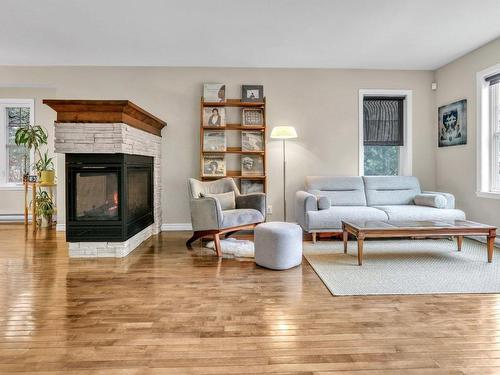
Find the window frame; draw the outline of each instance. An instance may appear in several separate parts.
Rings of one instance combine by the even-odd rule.
[[[7,181],[8,160],[7,149],[7,125],[6,108],[13,107],[24,107],[30,109],[30,124],[33,125],[35,121],[35,99],[14,99],[0,98],[0,190],[23,190],[23,181],[15,183]],[[34,150],[30,150],[30,159],[34,161]]]
[[[366,89],[360,89],[359,92],[358,105],[359,103],[358,112],[358,142],[358,172],[359,176],[364,176],[364,131],[363,102],[365,97],[405,97],[403,110],[404,112],[404,133],[404,146],[400,146],[399,172],[399,176],[412,176],[412,90]]]
[[[490,76],[495,74],[500,73],[500,63],[476,73],[477,95],[477,161],[476,170],[477,180],[476,195],[483,198],[500,199],[500,186],[496,186],[494,181],[496,173],[495,163],[498,163],[495,143],[496,137],[500,137],[500,132],[496,130],[494,126],[496,117],[495,106],[496,96],[490,94],[490,85],[485,79]],[[497,86],[495,94],[500,96],[500,88]]]

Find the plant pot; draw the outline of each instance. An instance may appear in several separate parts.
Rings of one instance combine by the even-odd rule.
[[[51,226],[52,218],[53,217],[48,217],[42,216],[41,219],[41,227],[43,228],[47,228]]]
[[[53,185],[54,184],[55,176],[55,171],[53,170],[45,170],[40,172],[40,182],[43,184]]]

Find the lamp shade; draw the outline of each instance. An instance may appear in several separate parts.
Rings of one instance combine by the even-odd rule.
[[[297,138],[297,133],[294,127],[292,126],[278,126],[273,128],[270,137],[273,138],[280,139],[284,139]]]

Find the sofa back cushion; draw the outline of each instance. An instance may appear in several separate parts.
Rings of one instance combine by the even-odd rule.
[[[324,196],[328,197],[332,206],[366,206],[366,200],[363,181],[361,177],[350,177],[328,176],[308,176],[306,179],[306,189],[308,192],[317,196]]]
[[[365,187],[366,198],[368,206],[381,205],[413,205],[415,196],[421,193],[420,185],[418,179],[415,177],[399,176],[364,176],[363,179]]]

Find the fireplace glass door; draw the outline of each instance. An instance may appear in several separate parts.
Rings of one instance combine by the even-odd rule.
[[[75,219],[78,221],[99,221],[120,220],[119,203],[119,198],[118,182],[119,180],[118,171],[81,171],[76,173],[76,202]]]
[[[151,202],[151,172],[149,169],[137,168],[127,168],[127,186],[128,196],[127,207],[130,220],[133,220],[139,218],[152,211]]]

